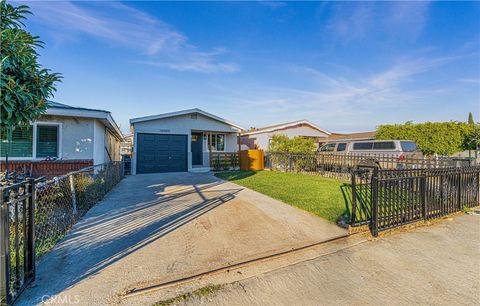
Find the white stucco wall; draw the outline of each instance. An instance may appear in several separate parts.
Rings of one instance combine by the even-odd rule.
[[[187,144],[188,170],[191,170],[192,165],[191,142],[191,131],[211,131],[217,133],[227,133],[225,147],[225,152],[234,152],[238,151],[237,136],[237,129],[229,125],[202,115],[198,114],[195,119],[189,114],[180,116],[166,118],[146,121],[133,124],[134,136],[134,140],[132,166],[132,173],[136,174],[137,152],[137,137],[138,133],[174,134],[187,135]],[[204,152],[208,152],[205,139],[204,141]],[[204,154],[204,162],[206,155],[208,160],[208,155]]]
[[[250,135],[245,135],[241,138],[246,138],[252,140],[256,144],[257,148],[267,151],[269,150],[269,140],[275,135],[284,135],[290,137],[288,138],[293,138],[297,136],[312,137],[327,137],[328,135],[308,126],[303,126],[299,127],[294,127],[286,129],[269,132],[261,133]]]
[[[38,121],[40,125],[41,122],[54,123],[58,123],[60,126],[60,137],[61,156],[58,158],[67,159],[93,159],[94,143],[94,120],[87,118],[78,118],[58,116],[42,116]]]
[[[106,158],[105,147],[105,126],[99,120],[95,120],[94,123],[94,135],[93,135],[95,143],[93,156],[94,164],[95,165],[104,163],[108,161],[108,158]]]

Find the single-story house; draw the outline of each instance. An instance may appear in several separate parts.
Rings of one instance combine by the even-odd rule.
[[[372,140],[376,139],[375,138],[375,134],[374,130],[369,132],[365,132],[349,133],[331,133],[325,142],[350,141]]]
[[[11,169],[18,169],[22,164],[32,168],[34,176],[46,175],[51,177],[91,165],[101,164],[107,162],[120,160],[120,143],[123,139],[122,133],[109,112],[104,110],[74,107],[59,103],[49,101],[47,110],[39,119],[29,125],[15,128],[12,135],[12,141],[9,146],[9,159],[11,163]],[[4,163],[7,148],[6,133],[2,132],[0,136],[0,160]]]
[[[290,138],[298,136],[314,138],[316,143],[323,142],[328,138],[331,133],[306,120],[297,121],[269,126],[242,133],[241,136],[241,144],[251,149],[259,149],[267,151],[270,149],[270,144],[271,140],[274,135],[284,135]]]
[[[132,174],[168,172],[203,171],[210,168],[210,157],[212,152],[238,152],[239,147],[238,136],[243,129],[242,127],[229,121],[199,109],[195,108],[181,111],[130,119],[131,128],[134,134],[133,147]]]

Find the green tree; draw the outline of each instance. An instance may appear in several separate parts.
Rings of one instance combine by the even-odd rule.
[[[475,124],[472,112],[469,112],[468,119],[468,124],[471,125]]]
[[[0,53],[1,57],[0,74],[0,133],[7,133],[7,146],[11,139],[11,132],[18,126],[28,124],[36,119],[46,111],[48,98],[53,96],[55,85],[61,79],[61,75],[44,68],[38,62],[37,48],[43,47],[44,43],[40,40],[38,36],[34,36],[25,30],[24,20],[26,15],[31,14],[29,7],[24,5],[14,6],[3,0],[0,3],[0,16],[1,36]],[[8,162],[8,146],[7,148],[7,164]]]

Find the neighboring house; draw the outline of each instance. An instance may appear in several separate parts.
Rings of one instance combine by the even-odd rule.
[[[373,131],[369,132],[363,132],[343,134],[344,133],[331,133],[329,136],[323,143],[329,142],[348,141],[374,140],[375,138],[375,133],[376,132]]]
[[[239,143],[238,136],[243,128],[231,122],[196,108],[175,112],[131,119],[130,123],[134,134],[132,169],[132,174],[141,173],[176,172],[191,171],[195,168],[201,168],[205,169],[210,167],[210,152],[238,152]]]
[[[58,175],[90,165],[120,160],[120,142],[123,141],[123,136],[109,111],[76,107],[54,102],[48,102],[48,107],[45,114],[28,126],[18,127],[13,131],[12,140],[9,151],[9,159],[12,163],[12,168],[18,168],[21,164],[32,168],[34,176],[45,175],[49,176]],[[6,134],[1,133],[0,158],[4,164],[6,148]]]
[[[324,142],[328,138],[331,133],[320,128],[307,120],[300,120],[292,122],[274,125],[257,129],[253,131],[242,133],[241,138],[241,144],[251,149],[259,149],[267,151],[269,150],[271,140],[274,135],[284,135],[292,138],[298,136],[314,138],[315,143]]]
[[[120,145],[120,154],[123,155],[130,155],[132,154],[133,142],[133,133],[129,133],[131,134],[124,134],[123,136],[124,140]]]

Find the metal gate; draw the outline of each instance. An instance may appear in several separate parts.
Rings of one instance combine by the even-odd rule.
[[[397,170],[383,170],[376,168],[359,168],[351,172],[352,203],[350,217],[350,225],[355,226],[365,224],[369,225],[373,235],[377,236],[380,231],[418,221],[437,218],[480,205],[480,166],[458,168],[417,169]]]
[[[30,179],[23,182],[4,187],[0,187],[0,300],[0,304],[10,304],[14,302],[27,285],[33,281],[35,276],[35,244],[34,217],[34,180]]]

